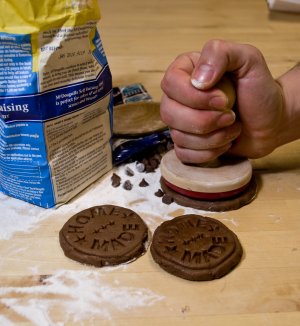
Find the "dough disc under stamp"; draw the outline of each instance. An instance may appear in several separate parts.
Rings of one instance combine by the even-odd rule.
[[[210,211],[224,211],[237,209],[249,203],[255,198],[257,191],[257,186],[255,178],[252,174],[252,167],[250,161],[246,159],[236,158],[229,158],[221,157],[215,165],[201,166],[194,166],[183,164],[177,157],[173,149],[164,155],[160,166],[162,178],[161,183],[164,192],[173,197],[174,201],[183,206]]]
[[[254,174],[252,178],[247,186],[244,191],[237,195],[230,198],[218,200],[204,200],[192,198],[188,197],[176,192],[170,188],[165,185],[163,178],[160,179],[161,187],[164,193],[170,196],[177,204],[185,207],[189,207],[201,210],[215,212],[223,212],[238,209],[248,204],[255,199],[257,192],[257,183]]]

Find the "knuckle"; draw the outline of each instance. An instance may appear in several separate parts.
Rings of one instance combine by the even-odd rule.
[[[170,108],[170,103],[169,105],[168,101],[162,101],[161,105],[160,106],[160,117],[163,122],[168,126],[173,127],[174,121],[174,116],[171,111]]]
[[[207,48],[217,52],[220,51],[226,46],[227,42],[223,40],[219,39],[211,39],[213,40],[209,40],[205,45],[206,48],[207,46]]]
[[[161,119],[165,124],[170,125],[171,125],[172,119],[171,120],[171,115],[169,113],[167,109],[163,104],[160,108],[160,115]]]
[[[175,143],[179,145],[182,144],[182,139],[181,134],[178,130],[174,129],[171,129],[170,131],[171,137],[174,142]]]
[[[168,91],[170,88],[170,78],[169,74],[170,75],[169,71],[167,71],[164,76],[162,80],[161,81],[160,86],[162,90],[164,93],[168,93]]]
[[[248,44],[246,45],[249,56],[252,60],[252,62],[256,63],[259,62],[263,62],[265,61],[264,57],[262,53],[259,49],[252,45]]]
[[[189,55],[189,52],[185,52],[183,53],[182,53],[176,56],[175,60],[173,61],[176,62],[178,60],[180,60],[185,57]]]

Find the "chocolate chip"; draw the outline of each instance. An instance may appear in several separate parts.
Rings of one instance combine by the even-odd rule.
[[[128,180],[126,180],[123,185],[123,188],[127,190],[131,190],[133,187],[132,183]]]
[[[166,194],[164,194],[162,198],[162,202],[165,204],[169,205],[174,201],[172,197]]]
[[[133,170],[128,167],[126,167],[125,172],[127,176],[134,176],[134,174]]]
[[[159,197],[163,197],[164,196],[164,192],[160,189],[158,189],[155,193],[154,192],[155,196]]]
[[[154,172],[153,168],[151,166],[147,165],[145,168],[145,172],[148,173]]]
[[[121,179],[117,174],[113,173],[112,177],[111,175],[112,186],[115,187],[119,187],[121,183]]]
[[[149,183],[143,178],[139,184],[140,187],[145,187],[149,186]]]
[[[144,166],[146,166],[150,163],[148,163],[148,159],[147,158],[143,158],[141,162],[142,164],[143,162]]]
[[[151,163],[150,165],[149,163],[145,165],[145,172],[148,173],[156,171],[155,170],[155,169],[152,165],[151,167]]]
[[[162,158],[160,154],[156,153],[153,158],[159,163],[160,163],[161,159]]]
[[[168,151],[174,148],[174,144],[173,143],[169,141],[166,146],[167,150]]]
[[[141,173],[145,171],[145,165],[143,163],[137,162],[136,165],[136,170]]]
[[[155,158],[151,158],[149,161],[150,166],[155,170],[159,165],[159,160],[158,162]]]
[[[161,144],[160,143],[157,147],[157,151],[159,154],[163,154],[166,150],[166,149],[165,145]]]

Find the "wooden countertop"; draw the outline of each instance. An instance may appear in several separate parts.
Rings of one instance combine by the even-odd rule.
[[[58,232],[67,219],[79,210],[101,203],[110,196],[110,203],[128,207],[141,215],[152,232],[163,220],[194,211],[172,204],[168,206],[163,204],[147,190],[143,191],[134,187],[129,196],[125,189],[111,188],[109,173],[69,203],[55,210],[45,210],[0,194],[0,325],[203,325],[298,325],[300,321],[300,140],[280,148],[265,158],[253,161],[253,166],[258,176],[260,187],[257,198],[250,204],[238,210],[224,213],[207,213],[206,215],[219,219],[238,235],[245,252],[242,262],[233,272],[218,280],[207,282],[189,282],[167,274],[154,263],[149,252],[130,264],[114,268],[99,269],[82,265],[64,257],[58,242]],[[133,0],[101,0],[102,17],[100,31],[113,76],[114,86],[142,82],[156,101],[161,97],[160,81],[168,64],[180,53],[200,49],[206,40],[217,38],[252,44],[261,49],[274,76],[278,76],[298,62],[300,55],[300,15],[269,12],[265,0],[192,1],[162,0],[143,1]],[[154,185],[158,185],[158,173],[146,175]],[[117,173],[124,174],[124,167],[119,167]]]

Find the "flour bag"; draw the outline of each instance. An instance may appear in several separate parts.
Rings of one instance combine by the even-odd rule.
[[[112,131],[112,86],[111,75],[97,26],[100,16],[100,12],[97,0],[1,0],[0,5],[0,191],[10,196],[47,208],[63,204],[112,168],[111,146],[110,142]]]

